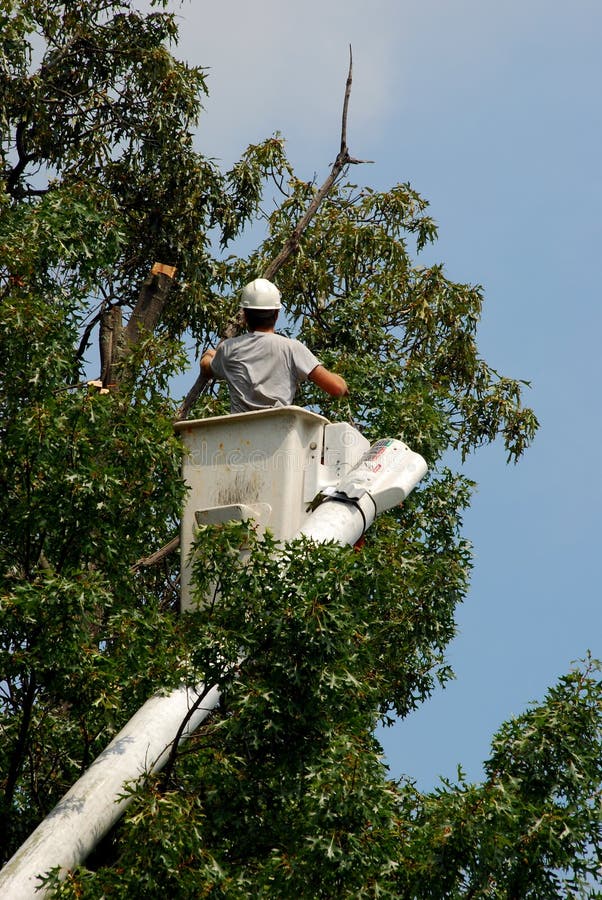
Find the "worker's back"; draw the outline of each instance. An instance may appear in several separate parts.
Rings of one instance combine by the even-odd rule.
[[[243,412],[279,406],[286,406],[292,403],[298,386],[319,363],[313,353],[300,342],[272,332],[254,331],[229,339],[221,344],[211,362],[211,369],[216,376],[227,381],[230,393],[232,413]]]
[[[292,404],[298,384],[308,378],[322,390],[335,397],[345,396],[348,392],[347,384],[341,376],[326,369],[308,348],[299,341],[276,334],[274,330],[281,304],[281,295],[277,287],[265,279],[257,278],[242,289],[241,308],[250,332],[222,342],[216,350],[208,347],[200,361],[202,375],[208,379],[216,377],[227,381],[230,392],[232,413],[247,412]]]

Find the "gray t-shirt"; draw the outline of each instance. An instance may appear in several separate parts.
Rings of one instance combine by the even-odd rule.
[[[218,346],[216,353],[211,362],[211,370],[216,377],[227,381],[229,387],[232,413],[244,412],[279,406],[290,405],[293,401],[298,384],[303,381],[320,362],[308,348],[300,342],[275,333],[255,331],[243,334],[226,340]]]

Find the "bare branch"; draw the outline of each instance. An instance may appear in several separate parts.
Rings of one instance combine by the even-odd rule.
[[[349,44],[349,67],[346,85],[343,105],[341,133],[340,154],[347,153],[347,140],[346,136],[347,132],[347,116],[352,83],[352,48]]]
[[[178,548],[180,543],[180,537],[178,535],[161,548],[149,556],[138,560],[138,561],[131,566],[130,571],[133,573],[144,567],[149,567],[157,564]]]
[[[347,131],[347,121],[349,102],[352,84],[352,54],[350,46],[350,59],[343,104],[340,147],[339,151],[328,176],[314,197],[306,211],[297,224],[280,252],[264,271],[264,277],[271,280],[277,272],[298,248],[301,236],[318,209],[341,173],[348,165],[363,162],[352,158],[349,154],[346,137]]]
[[[176,414],[176,421],[187,419],[190,411],[211,380],[205,378],[200,372],[193,385],[184,399]]]
[[[87,325],[83,333],[76,352],[75,359],[76,364],[82,359],[89,345],[90,336],[93,330],[101,319],[103,312],[102,308],[91,320]]]

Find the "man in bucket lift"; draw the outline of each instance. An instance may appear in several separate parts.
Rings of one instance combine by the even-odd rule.
[[[308,379],[330,395],[340,397],[348,394],[347,384],[342,377],[326,369],[308,348],[300,342],[275,333],[275,325],[281,305],[281,293],[274,284],[264,278],[258,278],[245,286],[241,295],[241,306],[248,329],[246,333],[225,340],[215,349],[207,349],[200,361],[202,375],[208,379],[215,378],[227,381],[230,393],[232,414],[292,404],[299,383]]]

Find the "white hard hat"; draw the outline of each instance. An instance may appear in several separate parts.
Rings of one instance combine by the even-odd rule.
[[[272,310],[277,310],[281,308],[281,294],[277,287],[267,279],[261,278],[257,278],[244,287],[241,294],[241,309]]]

